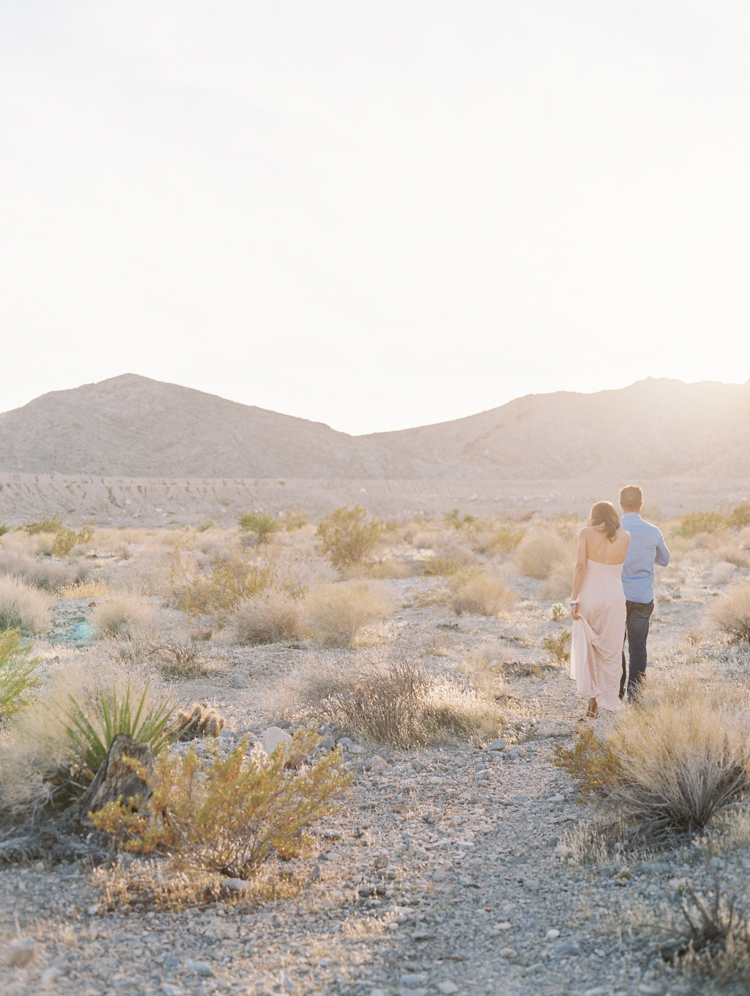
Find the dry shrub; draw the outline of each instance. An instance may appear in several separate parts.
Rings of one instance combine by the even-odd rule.
[[[299,639],[303,629],[303,611],[300,601],[284,591],[270,590],[242,603],[230,620],[228,628],[233,641],[242,644],[260,644]]]
[[[149,632],[153,629],[154,619],[153,608],[134,597],[122,595],[109,598],[98,603],[91,614],[90,621],[94,635],[99,639],[119,637],[135,637]]]
[[[711,570],[710,579],[713,584],[722,585],[728,583],[736,573],[737,568],[736,565],[724,560],[717,563]]]
[[[675,836],[689,835],[706,827],[716,815],[734,804],[750,785],[750,704],[745,694],[726,685],[707,686],[687,681],[662,687],[656,692],[644,691],[637,707],[626,712],[613,733],[600,746],[591,741],[569,770],[578,780],[599,786],[608,815],[617,821],[631,843],[662,843]]]
[[[0,577],[0,630],[16,628],[33,632],[44,632],[50,628],[51,600],[47,594],[17,578],[6,575]]]
[[[521,542],[525,534],[525,529],[514,522],[492,523],[487,523],[480,521],[473,526],[471,532],[474,548],[479,553],[489,557],[497,555],[503,556],[513,553]]]
[[[384,588],[363,582],[351,581],[322,587],[310,593],[305,602],[305,611],[312,631],[319,642],[339,646],[351,646],[362,637],[366,629],[377,623],[382,623],[391,616],[395,608],[395,597]]]
[[[501,612],[510,610],[517,603],[517,595],[502,578],[482,572],[448,585],[448,605],[459,616],[465,613],[473,615],[496,616]]]
[[[709,615],[712,623],[717,630],[726,636],[731,643],[750,643],[750,582],[744,582],[731,588],[712,605]]]
[[[411,662],[402,654],[389,654],[373,649],[360,652],[344,662],[338,657],[322,655],[309,655],[298,670],[283,683],[281,691],[287,711],[318,717],[323,716],[345,729],[352,729],[368,741],[403,746],[485,736],[500,729],[504,718],[496,702],[454,682],[434,679],[427,670]]]
[[[342,576],[348,579],[361,578],[367,578],[375,580],[402,579],[414,576],[420,572],[422,566],[414,561],[406,561],[394,559],[385,559],[366,565],[361,565],[342,570]]]
[[[750,981],[750,912],[745,899],[724,892],[717,877],[712,891],[705,895],[700,895],[692,888],[686,889],[686,898],[680,897],[679,911],[686,928],[675,932],[676,938],[661,948],[662,960],[675,964],[691,975],[702,975],[713,980],[721,980],[723,992],[747,992]],[[739,989],[729,988],[732,983],[739,984]]]
[[[520,572],[526,576],[541,579],[547,579],[556,567],[561,564],[573,564],[574,550],[571,540],[558,529],[552,526],[540,527],[529,529],[516,549],[516,561]]]
[[[0,574],[6,574],[14,576],[40,589],[58,592],[66,586],[85,576],[85,569],[72,565],[68,565],[49,559],[37,560],[15,550],[1,550],[0,555]]]
[[[205,674],[211,670],[211,666],[208,660],[205,649],[200,643],[190,639],[175,639],[159,643],[145,649],[145,655],[157,661],[160,669],[164,674],[177,677],[193,678]]]

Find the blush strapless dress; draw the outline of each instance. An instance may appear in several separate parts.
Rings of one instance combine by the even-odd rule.
[[[589,559],[579,597],[579,618],[573,621],[570,666],[570,677],[576,680],[579,693],[589,698],[595,698],[599,709],[615,712],[624,708],[619,693],[622,670],[622,655],[626,622],[626,607],[621,578],[622,564],[612,565],[601,564]]]

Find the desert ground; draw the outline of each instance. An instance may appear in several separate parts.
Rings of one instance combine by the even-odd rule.
[[[0,594],[5,629],[15,626],[32,642],[39,682],[25,706],[6,718],[0,736],[0,991],[6,994],[302,996],[439,996],[584,996],[748,992],[750,956],[743,918],[725,946],[688,951],[690,930],[681,909],[718,898],[716,919],[724,923],[732,896],[741,908],[750,883],[749,826],[744,791],[750,760],[739,754],[737,788],[702,829],[639,837],[639,811],[624,815],[559,761],[592,728],[597,744],[614,743],[640,723],[637,709],[586,723],[566,659],[567,604],[577,531],[588,504],[604,495],[587,486],[495,486],[450,482],[297,482],[197,482],[46,478],[5,474],[1,483]],[[193,749],[204,766],[240,748],[257,760],[276,738],[313,728],[321,741],[309,758],[310,767],[335,758],[351,779],[335,810],[313,821],[310,853],[269,858],[247,879],[155,854],[117,851],[102,830],[65,837],[49,790],[67,763],[66,712],[73,697],[95,721],[97,703],[115,690],[190,711],[197,702],[224,722],[219,733],[171,745],[174,758]],[[727,513],[745,497],[708,486],[693,492],[672,480],[646,492],[672,552],[670,567],[658,570],[649,646],[649,698],[640,709],[658,743],[664,696],[737,727],[746,722],[750,648],[727,624],[727,602],[742,595],[750,575],[750,527]],[[316,525],[336,507],[357,502],[382,521],[372,548],[353,564],[326,549]],[[277,530],[238,529],[241,511],[271,509]],[[406,674],[419,685],[406,706],[391,687]],[[689,517],[693,508],[716,510],[714,515]]]

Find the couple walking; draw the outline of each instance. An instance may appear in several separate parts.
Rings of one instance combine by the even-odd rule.
[[[666,566],[671,556],[659,529],[640,517],[643,501],[642,488],[631,485],[620,490],[621,520],[611,502],[599,502],[593,506],[587,525],[580,531],[570,604],[573,618],[571,655],[571,677],[576,679],[579,692],[588,698],[587,718],[595,718],[600,708],[614,712],[623,708],[623,700],[635,699],[644,680],[647,664],[646,644],[654,596],[654,565]],[[626,663],[624,644],[628,640],[629,668]]]

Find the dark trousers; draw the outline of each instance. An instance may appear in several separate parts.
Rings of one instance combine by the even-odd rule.
[[[647,640],[649,629],[649,622],[655,603],[642,603],[626,600],[626,628],[625,639],[628,645],[629,655],[629,670],[627,666],[624,645],[622,656],[622,675],[620,689],[620,697],[633,701],[638,697],[639,687],[645,679],[647,664]]]

